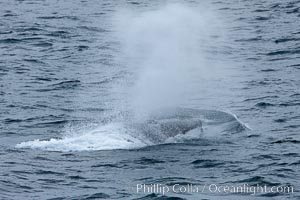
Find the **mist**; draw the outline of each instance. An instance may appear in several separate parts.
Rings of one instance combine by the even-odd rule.
[[[142,120],[151,113],[169,107],[173,107],[184,106],[193,95],[198,92],[205,77],[211,73],[209,67],[213,65],[207,58],[206,52],[212,42],[212,37],[218,30],[220,23],[214,13],[209,9],[201,7],[192,7],[181,4],[168,4],[156,9],[140,12],[136,10],[124,9],[117,13],[117,35],[121,43],[121,54],[122,62],[132,73],[126,82],[131,83],[129,87],[125,89],[126,97],[125,98],[128,102],[128,110],[132,111],[135,117]]]

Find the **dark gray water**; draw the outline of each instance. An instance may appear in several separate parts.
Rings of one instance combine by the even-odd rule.
[[[211,132],[203,130],[206,135],[196,138],[185,138],[168,143],[156,145],[143,143],[132,134],[128,134],[116,116],[125,110],[120,105],[127,90],[119,90],[116,86],[118,82],[124,83],[135,71],[123,59],[119,59],[122,30],[119,34],[113,25],[115,13],[125,7],[132,12],[143,12],[147,10],[160,10],[163,5],[157,1],[58,1],[19,1],[1,0],[0,5],[0,121],[0,199],[194,199],[266,199],[299,199],[300,176],[299,172],[300,158],[299,146],[300,114],[300,1],[295,0],[277,1],[237,1],[219,1],[207,0],[207,4],[222,20],[222,30],[209,32],[209,40],[204,43],[206,64],[230,66],[202,73],[205,78],[200,80],[202,87],[197,90],[193,87],[192,91],[180,106],[199,109],[223,110],[235,114],[243,125],[247,124],[252,130],[233,131],[218,135],[219,128]],[[212,184],[222,186],[242,185],[293,186],[294,193],[281,192],[239,193],[210,192],[207,187]],[[186,185],[191,184],[206,189],[202,192],[174,193],[137,193],[136,184],[160,184],[172,187],[175,184]],[[198,2],[181,2],[185,6],[197,7]],[[226,40],[219,40],[220,32],[224,32]],[[150,43],[165,44],[163,40]],[[207,69],[213,66],[203,64]],[[208,130],[214,130],[212,124]]]

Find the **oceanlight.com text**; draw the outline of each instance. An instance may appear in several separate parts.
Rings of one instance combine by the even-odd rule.
[[[294,187],[289,185],[278,186],[256,185],[243,184],[241,185],[226,185],[212,184],[196,185],[190,184],[184,185],[176,184],[172,185],[154,184],[136,184],[136,193],[145,193],[149,194],[154,193],[163,195],[169,193],[217,193],[222,194],[220,193],[227,194],[245,194],[254,195],[266,193],[294,193]]]

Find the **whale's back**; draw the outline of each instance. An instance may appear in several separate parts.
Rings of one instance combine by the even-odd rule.
[[[173,109],[165,109],[155,113],[149,115],[148,119],[143,122],[132,123],[132,126],[137,130],[138,134],[141,134],[156,143],[162,142],[171,137],[174,137],[180,134],[185,134],[192,130],[196,130],[200,133],[204,132],[205,133],[233,133],[242,131],[246,128],[234,115],[222,111],[212,110],[197,109],[185,108],[177,108]]]

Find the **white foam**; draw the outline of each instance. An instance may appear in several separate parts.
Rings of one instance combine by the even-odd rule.
[[[61,139],[40,140],[38,139],[31,141],[23,142],[16,145],[17,148],[28,148],[45,150],[52,151],[75,151],[98,150],[126,149],[140,148],[150,144],[150,142],[145,141],[147,140],[137,138],[131,135],[128,131],[122,124],[113,123],[107,125],[101,126],[92,131],[85,133],[75,135],[71,136],[67,136]]]

